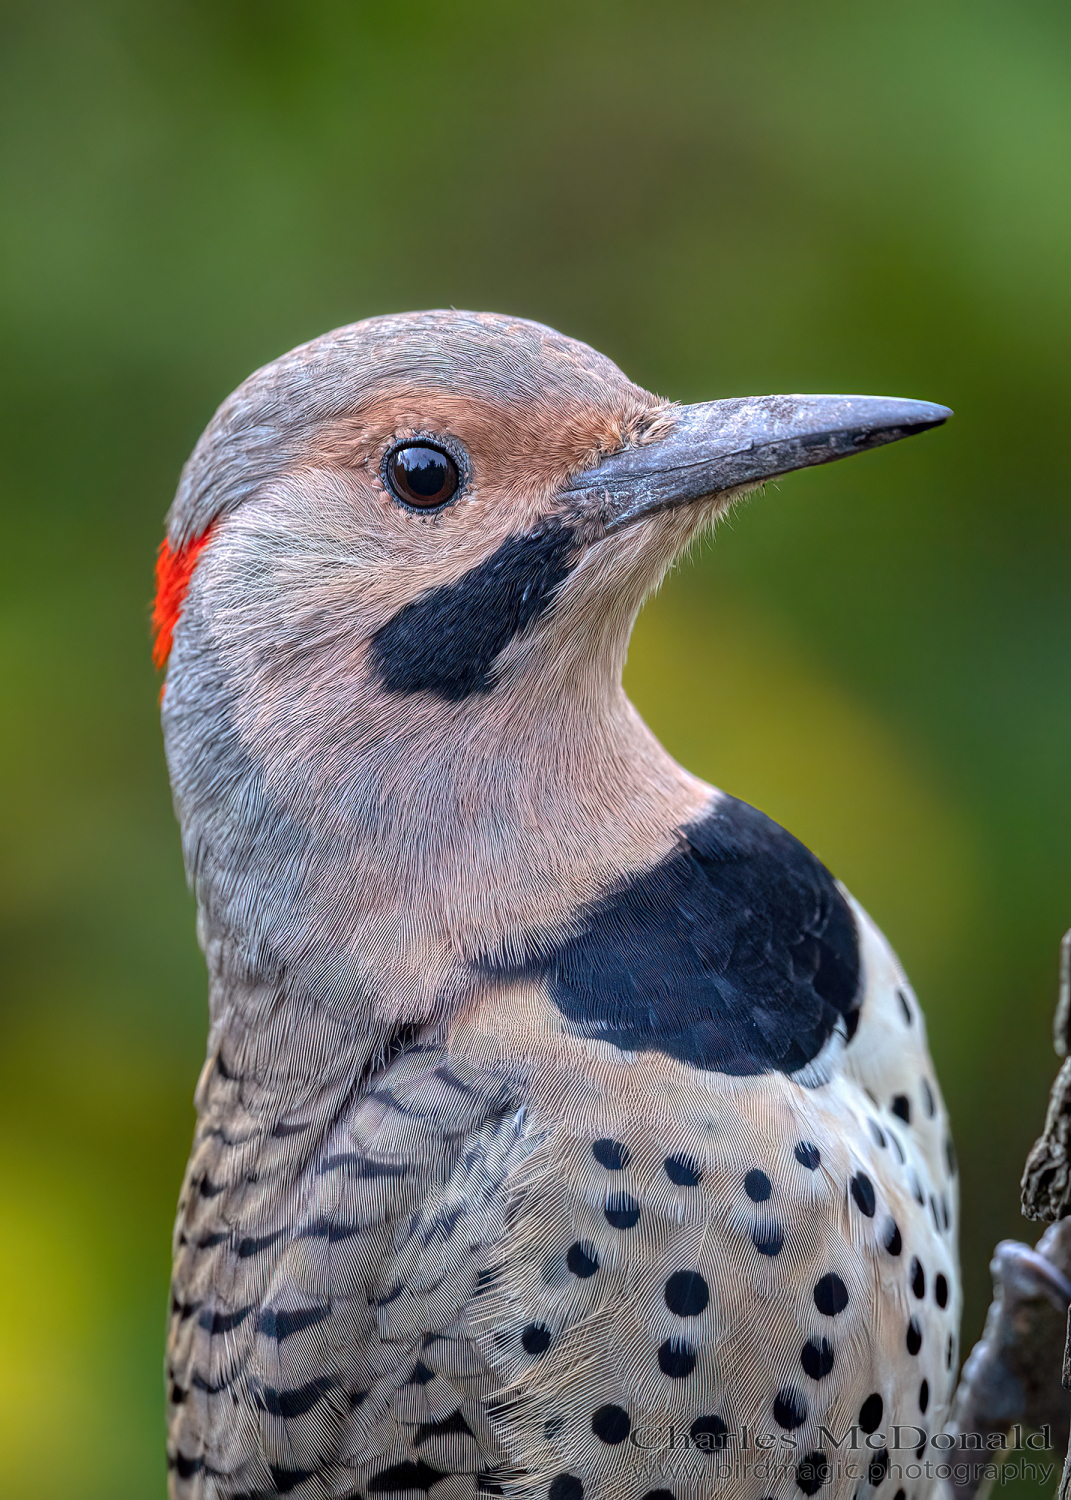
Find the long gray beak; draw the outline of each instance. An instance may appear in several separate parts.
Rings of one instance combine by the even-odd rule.
[[[664,438],[621,451],[570,480],[562,497],[603,502],[607,533],[618,530],[643,517],[740,487],[757,484],[800,468],[821,464],[895,441],[944,423],[952,413],[948,408],[928,402],[897,398],[833,395],[788,395],[729,399],[683,406],[673,430]]]

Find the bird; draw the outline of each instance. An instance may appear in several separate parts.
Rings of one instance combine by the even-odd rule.
[[[166,758],[208,974],[209,1028],[193,1144],[177,1210],[166,1361],[169,1487],[173,1500],[374,1500],[695,1500],[715,1494],[734,1500],[916,1500],[933,1482],[923,1456],[944,1420],[955,1379],[959,1309],[956,1159],[918,1000],[894,952],[862,908],[807,847],[765,814],[680,768],[640,718],[621,685],[630,632],[641,605],[693,543],[767,480],[940,426],[948,408],[902,398],[786,395],[679,404],[647,392],[587,345],[524,318],[449,309],[369,318],[313,340],[258,370],[221,405],[184,467],[157,561],[156,637]]]

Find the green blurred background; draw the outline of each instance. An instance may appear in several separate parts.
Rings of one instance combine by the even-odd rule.
[[[895,7],[841,3],[379,3],[263,0],[37,1],[0,6],[0,315],[5,543],[0,552],[3,1031],[0,1066],[0,1492],[17,1500],[162,1496],[161,1355],[172,1210],[193,1122],[190,1098],[205,1040],[205,987],[160,750],[147,622],[153,555],[181,462],[217,403],[250,369],[326,328],[386,310],[453,304],[530,315],[596,344],[643,384],[681,400],[782,390],[902,393],[955,406],[950,427],[880,454],[793,477],[741,511],[643,614],[627,672],[633,697],[671,749],[696,771],[763,807],[814,846],[871,910],[899,950],[922,997],[963,1160],[968,1347],[981,1324],[995,1239],[1036,1234],[1017,1217],[1017,1182],[1056,1065],[1048,1043],[1059,935],[1071,922],[1071,511],[1066,477],[1071,319],[1071,13],[1065,3],[905,0]]]

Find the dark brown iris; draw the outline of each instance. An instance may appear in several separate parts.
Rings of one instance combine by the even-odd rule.
[[[386,478],[395,495],[408,505],[422,509],[430,509],[446,504],[456,493],[460,483],[458,467],[448,453],[427,443],[417,442],[400,447],[387,458]]]

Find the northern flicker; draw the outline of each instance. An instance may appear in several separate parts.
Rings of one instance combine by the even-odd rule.
[[[176,1500],[393,1496],[408,1500],[672,1500],[922,1496],[930,1485],[916,1460],[944,1419],[955,1376],[958,1309],[955,1160],[916,997],[886,939],[814,855],[768,817],[679,768],[642,722],[621,688],[627,641],[640,604],[694,539],[762,481],[940,425],[948,409],[916,400],[788,395],[680,406],[648,394],[587,346],[523,319],[441,311],[373,319],[320,337],[253,374],[218,410],[184,470],[158,563],[157,644],[167,756],[210,981],[210,1042],[196,1098],[199,1122],[177,1216],[168,1360],[170,1490]]]

